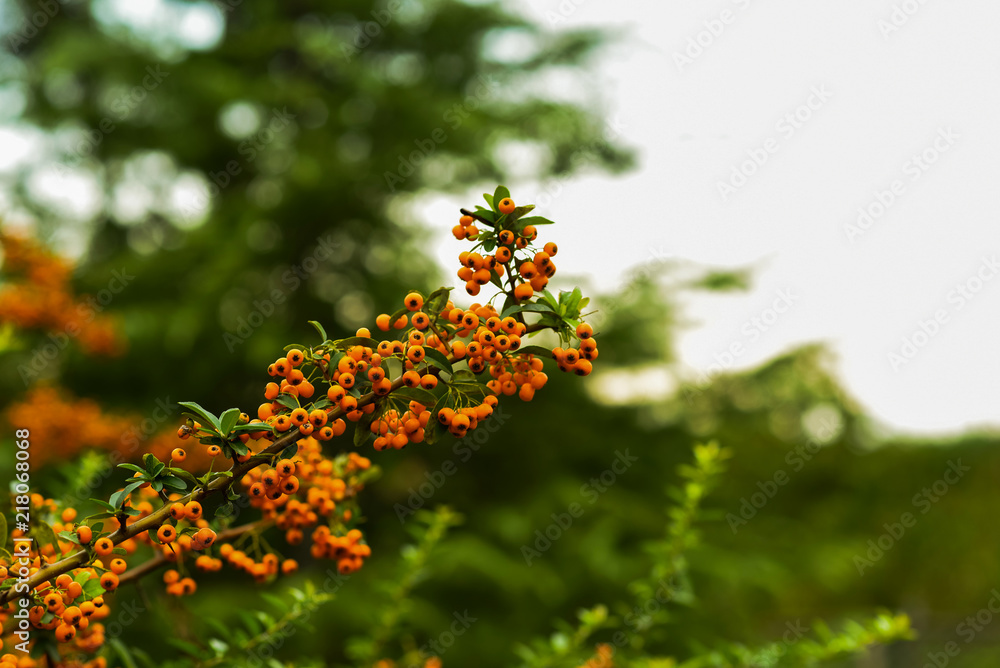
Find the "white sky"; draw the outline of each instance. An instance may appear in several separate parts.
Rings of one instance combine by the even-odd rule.
[[[600,58],[596,78],[585,83],[609,102],[608,115],[623,124],[622,142],[640,148],[640,168],[622,177],[587,176],[566,183],[541,214],[562,223],[552,231],[560,245],[559,269],[563,274],[590,275],[600,288],[615,289],[625,270],[663,253],[717,267],[754,267],[754,290],[734,296],[704,296],[686,305],[686,315],[699,324],[686,330],[678,346],[692,378],[708,372],[716,357],[737,343],[736,368],[752,367],[802,342],[826,341],[836,354],[835,372],[869,413],[893,428],[908,432],[943,433],[1000,423],[1000,357],[997,342],[1000,319],[1000,278],[985,260],[1000,259],[997,186],[1000,175],[1000,69],[1000,3],[983,0],[841,0],[825,3],[749,0],[600,2],[596,0],[522,0],[525,14],[552,28],[595,26],[622,31],[623,39]],[[765,163],[724,201],[718,187],[753,152],[766,148],[772,149]],[[443,233],[453,222],[454,200],[432,202],[433,221],[442,229],[439,255],[451,270],[458,247]],[[851,240],[846,227],[857,222],[859,207],[877,206],[876,193],[893,188],[898,192],[884,214]],[[689,63],[680,68],[674,57],[725,11],[728,22]],[[889,356],[938,314],[943,322],[911,358],[893,366]],[[780,290],[791,290],[792,306],[772,321],[768,312]],[[539,183],[510,183],[516,201],[535,201]],[[884,35],[878,22],[890,20],[897,5],[903,12],[899,29]],[[973,299],[963,298],[955,288],[968,282]],[[754,335],[754,316],[772,322]],[[804,120],[793,125],[781,121],[798,110]],[[912,160],[926,151],[929,165]]]

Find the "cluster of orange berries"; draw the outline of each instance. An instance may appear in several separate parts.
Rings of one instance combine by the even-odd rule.
[[[110,610],[103,595],[118,588],[119,576],[128,569],[125,560],[115,556],[110,548],[100,551],[99,557],[88,566],[61,574],[52,581],[40,584],[29,594],[33,604],[28,609],[28,620],[35,629],[51,631],[56,641],[62,645],[61,652],[68,655],[93,654],[105,643],[104,627],[99,621],[109,616]],[[93,533],[90,526],[73,524],[78,512],[68,506],[59,513],[56,502],[33,493],[29,498],[33,512],[43,516],[55,514],[57,519],[50,526],[56,534],[67,532],[75,533],[81,545],[90,543]],[[57,538],[57,549],[48,544],[38,549],[34,540],[27,555],[29,577],[77,547],[75,543]],[[35,660],[19,652],[0,655],[0,665],[27,667],[39,665]],[[14,565],[6,558],[0,561],[0,585],[16,578]],[[0,609],[0,629],[15,612],[15,600]],[[97,668],[107,665],[103,658],[60,664]],[[14,539],[26,535],[16,528],[11,534]],[[129,552],[136,548],[133,543],[121,545]],[[0,640],[0,649],[9,641]],[[25,565],[19,560],[18,569]]]
[[[350,507],[343,507],[344,502],[354,498],[364,485],[358,474],[371,468],[371,461],[352,452],[332,460],[324,456],[319,441],[310,436],[297,441],[297,454],[292,458],[279,460],[274,467],[259,467],[246,474],[240,483],[248,494],[252,505],[261,510],[263,522],[272,522],[285,533],[285,541],[295,546],[303,541],[304,531],[313,527],[311,553],[314,558],[326,558],[338,561],[338,569],[343,573],[355,572],[370,554],[370,548],[360,542],[361,532],[355,529],[348,530],[344,536],[334,535],[346,527],[355,515]],[[277,562],[267,563],[267,571],[251,561],[249,572],[259,581],[276,572]],[[298,566],[293,560],[286,560],[280,565],[283,573],[293,572]],[[222,545],[223,556],[232,551],[232,546]]]
[[[79,300],[71,293],[69,282],[71,266],[35,241],[0,230],[0,245],[4,250],[3,271],[8,281],[0,290],[0,324],[8,322],[22,329],[37,329],[68,335],[77,339],[84,351],[91,354],[110,355],[121,354],[123,347],[116,326],[110,318],[97,314],[101,307]],[[21,279],[15,283],[8,280],[13,275]]]
[[[592,362],[598,357],[599,353],[596,341],[593,337],[593,327],[586,323],[582,323],[576,327],[576,335],[579,340],[578,348],[571,347],[566,349],[559,347],[553,348],[552,353],[561,371],[574,373],[583,376],[589,375],[592,370]]]
[[[490,242],[493,252],[485,255],[475,251],[463,251],[458,258],[462,266],[457,273],[458,278],[465,282],[466,291],[473,296],[478,295],[482,287],[495,280],[500,284],[509,271],[513,297],[519,301],[530,299],[537,291],[544,290],[550,279],[556,272],[556,266],[552,259],[558,252],[557,244],[548,242],[542,250],[517,258],[518,251],[526,250],[537,237],[537,228],[532,225],[526,225],[519,229],[512,224],[508,228],[504,227],[504,217],[498,221],[495,234],[491,235]],[[474,224],[475,220],[472,215],[463,215],[452,231],[458,240],[468,239],[475,242],[482,237]],[[513,213],[516,207],[510,198],[503,198],[498,204],[498,211],[504,215]],[[511,263],[516,266],[516,277],[513,273]]]

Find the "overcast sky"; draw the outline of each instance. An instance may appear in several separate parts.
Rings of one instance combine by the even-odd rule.
[[[604,53],[587,88],[601,92],[622,142],[639,148],[641,165],[623,177],[592,176],[570,180],[547,204],[547,216],[565,224],[560,230],[561,271],[578,275],[602,268],[593,278],[601,288],[614,289],[626,269],[666,254],[713,266],[754,268],[755,284],[751,293],[694,299],[685,312],[699,324],[685,331],[679,345],[684,365],[693,378],[712,370],[714,363],[746,369],[801,343],[823,341],[836,353],[835,371],[865,408],[890,427],[908,432],[939,433],[1000,424],[1000,357],[997,340],[1000,317],[1000,227],[998,221],[1000,62],[1000,4],[983,0],[840,0],[835,3],[748,0],[599,2],[595,0],[523,0],[524,13],[552,29],[599,26],[622,32],[622,39]],[[533,202],[553,187],[528,181],[509,185],[523,200]],[[454,246],[442,236],[441,257],[453,264]],[[592,233],[567,239],[569,228]]]

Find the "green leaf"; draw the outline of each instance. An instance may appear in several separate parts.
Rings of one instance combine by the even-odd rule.
[[[222,413],[220,420],[220,431],[223,436],[228,436],[228,435],[236,425],[241,413],[240,408],[231,408]]]
[[[494,196],[486,193],[484,193],[483,196],[484,199],[491,208],[492,209],[494,209]]]
[[[235,507],[231,500],[227,502],[227,503],[218,507],[215,512],[214,517],[229,517],[234,513]]]
[[[159,481],[165,486],[177,491],[185,491],[187,488],[185,481],[178,477],[171,475],[162,477]]]
[[[320,336],[322,341],[326,341],[329,338],[323,326],[317,321],[308,321],[308,324],[312,325],[316,329]]]
[[[67,542],[71,542],[79,545],[79,540],[75,532],[67,531],[59,532],[58,537]]]
[[[214,415],[195,402],[178,402],[179,405],[186,408],[200,418],[209,425],[213,426],[216,430],[221,431],[219,419]]]
[[[94,503],[100,506],[110,512],[114,512],[116,509],[115,507],[106,501],[98,499],[92,498],[91,497],[90,502]]]
[[[133,471],[140,474],[145,474],[146,470],[134,464],[128,463],[122,463],[117,465],[119,466],[117,467]]]
[[[447,303],[452,288],[442,287],[432,292],[426,299],[424,307],[424,311],[431,314],[436,314],[440,312]]]
[[[553,356],[551,350],[543,346],[533,345],[526,346],[523,346],[517,350],[517,354],[528,354],[551,359]]]
[[[38,543],[52,545],[57,555],[60,552],[56,536],[51,526],[44,522],[37,522],[31,527],[31,532],[35,537]]]
[[[378,343],[374,338],[355,336],[338,340],[334,342],[334,346],[341,350],[345,350],[351,347],[358,346],[368,347],[373,349],[377,347]],[[396,318],[392,318],[390,322],[394,322]]]
[[[279,404],[287,408],[294,409],[299,407],[299,404],[296,398],[290,395],[286,394],[281,394],[274,400]]]
[[[523,206],[517,206],[511,214],[507,214],[508,220],[517,221],[515,227],[519,230],[523,229],[524,226],[532,223],[525,223],[520,220],[524,215],[532,211],[535,207],[535,205],[525,205]]]
[[[152,477],[156,477],[162,472],[165,467],[164,463],[160,462],[156,456],[151,453],[146,453],[143,457],[143,462],[146,466],[146,470]]]
[[[235,439],[229,443],[230,447],[235,451],[237,455],[242,456],[246,455],[249,451],[249,448],[239,439]]]
[[[448,361],[447,357],[439,351],[429,346],[425,346],[425,360],[437,367],[450,373],[452,373],[452,366]]]
[[[83,592],[87,599],[91,599],[104,594],[104,590],[100,583],[98,578],[92,578],[83,583]]]
[[[428,407],[433,405],[437,402],[438,398],[435,394],[425,389],[418,387],[414,388],[402,387],[392,393],[393,397],[405,398],[419,402]]]
[[[449,386],[466,396],[483,396],[483,397],[492,392],[485,385],[477,383],[454,383]]]
[[[450,383],[461,383],[476,382],[476,376],[470,369],[460,369],[453,374]]]
[[[370,428],[379,411],[374,411],[371,415],[367,415],[357,422],[355,426],[355,430],[353,436],[353,442],[356,447],[362,447],[371,439],[372,435]]]
[[[535,225],[533,226],[554,224],[554,221],[548,219],[540,216],[529,216],[531,217],[521,218],[517,221],[519,229],[524,229],[522,228],[528,225]]]
[[[297,454],[298,450],[298,442],[293,442],[282,451],[280,458],[289,459],[293,457]]]
[[[501,319],[508,317],[518,312],[527,312],[554,313],[553,308],[548,304],[544,302],[532,302],[534,303],[518,304],[514,304],[504,309],[501,315]]]

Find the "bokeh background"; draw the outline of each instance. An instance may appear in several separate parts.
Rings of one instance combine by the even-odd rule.
[[[933,206],[918,200],[929,180],[954,178],[941,168],[912,184],[903,165],[981,91],[979,112],[995,108],[995,86],[977,78],[917,121],[891,95],[931,89],[921,68],[890,49],[922,51],[940,8],[923,6],[886,35],[895,5],[863,10],[858,3],[774,25],[774,11],[745,1],[667,11],[652,3],[395,1],[282,2],[131,0],[3,1],[0,7],[0,213],[5,229],[30,232],[73,262],[72,288],[99,298],[94,310],[111,319],[120,336],[105,356],[71,341],[51,359],[37,356],[50,339],[14,332],[0,312],[0,407],[11,425],[29,414],[54,421],[39,479],[55,494],[73,495],[111,450],[135,455],[129,443],[154,444],[180,420],[174,401],[193,400],[214,408],[257,405],[266,365],[287,342],[311,340],[310,319],[343,336],[395,307],[405,289],[451,285],[459,244],[447,236],[458,211],[501,182],[560,224],[546,230],[562,248],[557,286],[593,292],[602,355],[590,379],[556,376],[530,405],[507,401],[502,425],[472,454],[445,442],[400,453],[370,453],[384,474],[363,496],[373,557],[314,621],[320,632],[298,634],[284,651],[347,665],[350,640],[371,625],[387,595],[375,582],[392,579],[409,528],[396,511],[449,460],[459,469],[423,501],[426,508],[446,503],[465,518],[437,548],[402,620],[404,649],[438,637],[459,610],[478,619],[443,656],[446,666],[516,665],[515,647],[550,633],[579,608],[617,599],[648,566],[641,546],[664,533],[669,486],[695,443],[714,440],[735,451],[690,564],[696,598],[656,640],[658,651],[681,657],[722,637],[755,646],[782,635],[789,623],[862,617],[881,609],[909,613],[920,636],[845,665],[910,668],[955,639],[963,650],[951,666],[997,666],[1000,625],[983,624],[968,644],[957,626],[987,606],[1000,582],[997,475],[995,299],[985,292],[959,317],[948,290],[976,275],[997,229],[974,198],[944,217],[954,189],[943,183]],[[224,621],[260,599],[242,577],[227,573],[181,606],[150,590],[148,607],[120,639],[155,656],[169,651],[164,628],[184,638],[204,615]],[[521,550],[626,450],[639,459],[539,558],[528,564]],[[824,129],[817,122],[864,92],[849,87],[863,55],[878,63],[890,94],[865,98],[870,118],[895,117],[909,133],[874,142],[881,122],[860,125],[857,106]],[[967,55],[936,62],[935,78],[997,65],[985,46],[986,20],[941,28]],[[898,177],[908,193],[889,221],[862,234],[863,251],[854,250],[845,226]],[[886,357],[940,308],[958,320],[898,374]],[[727,202],[716,186],[773,135],[788,143]],[[825,84],[835,91],[829,106],[787,138],[775,124]],[[908,511],[918,520],[870,565],[859,570],[857,559]],[[855,42],[768,39],[783,24],[854,37]],[[772,328],[770,307],[786,289],[806,295],[805,305]],[[788,479],[742,524],[730,518],[782,472]],[[100,430],[59,418],[84,400]],[[711,33],[689,66],[676,60],[707,29]],[[826,49],[851,49],[853,65],[835,67]],[[724,11],[734,20],[711,34]],[[751,352],[724,357],[733,343]],[[755,337],[753,317],[769,323]],[[933,286],[905,280],[914,271]]]

